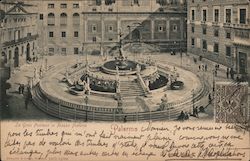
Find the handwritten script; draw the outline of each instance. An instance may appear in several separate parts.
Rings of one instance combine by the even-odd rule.
[[[158,122],[153,123],[149,122],[139,123],[86,123],[54,122],[3,122],[1,129],[1,137],[2,159],[5,160],[94,160],[164,160],[179,160],[192,159],[197,160],[210,159],[219,160],[236,159],[249,160],[249,133],[245,131],[239,131],[236,126],[229,124],[207,124],[202,123],[198,124],[182,123]]]

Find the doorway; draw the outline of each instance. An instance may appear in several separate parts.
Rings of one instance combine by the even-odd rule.
[[[246,74],[247,73],[246,68],[247,70],[247,54],[245,53],[239,52],[239,73],[242,74]]]
[[[5,52],[2,52],[1,55],[1,67],[5,66],[3,65],[7,63],[7,56]]]
[[[30,44],[28,43],[26,47],[26,61],[30,61],[31,60],[30,55]]]
[[[18,47],[16,47],[14,53],[14,67],[18,67],[19,65],[19,51]]]
[[[137,29],[136,29],[132,31],[132,41],[139,42],[141,38],[140,31]]]

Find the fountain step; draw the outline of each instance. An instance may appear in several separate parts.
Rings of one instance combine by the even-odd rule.
[[[140,96],[144,96],[144,92],[142,88],[141,88],[137,82],[131,81],[122,81],[120,82],[120,86],[121,96],[124,97],[129,97],[133,96],[131,97]]]
[[[127,89],[129,90],[121,90],[121,93],[143,93],[143,91],[142,90],[138,90],[132,89],[134,90],[131,89]]]
[[[139,88],[119,88],[123,91],[127,91],[129,90],[136,91],[141,91],[141,89]]]
[[[121,91],[121,94],[128,94],[126,95],[135,94],[143,94],[143,92],[139,91]]]

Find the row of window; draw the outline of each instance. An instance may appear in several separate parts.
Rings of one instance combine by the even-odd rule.
[[[219,43],[214,43],[213,48],[213,52],[218,53],[219,53]],[[225,46],[226,54],[226,56],[230,57],[231,55],[231,47],[229,46]],[[202,49],[206,51],[207,51],[207,41],[206,40],[202,40]],[[194,47],[195,47],[195,38],[191,38],[191,46]]]
[[[51,26],[51,25],[55,25],[55,14],[53,13],[49,13],[48,16],[48,25]],[[67,25],[67,14],[65,13],[61,13],[60,16],[60,25]],[[79,13],[74,13],[73,16],[72,21],[73,19],[73,24],[75,25],[79,25],[80,23],[80,17]],[[40,20],[43,20],[44,16],[43,18],[43,14],[40,14]]]
[[[92,25],[91,27],[91,31],[94,33],[97,32],[97,25]],[[109,25],[107,29],[108,29],[108,32],[113,32],[114,30],[113,26],[111,25]],[[159,25],[161,26],[158,26],[158,31],[161,32],[165,31],[163,26]],[[173,32],[177,32],[177,25],[173,25]],[[74,31],[74,37],[78,37],[79,36],[78,31]],[[61,33],[61,37],[66,37],[66,32],[64,31],[62,32]],[[54,37],[54,32],[49,32],[49,37]]]
[[[161,6],[172,5],[176,5],[179,4],[177,3],[181,1],[176,0],[156,0],[156,3],[160,4]],[[184,4],[186,4],[186,1],[183,1]]]
[[[247,22],[247,9],[245,8],[240,8],[239,11],[239,20],[236,20],[241,24],[246,24]],[[232,23],[232,21],[233,13],[231,8],[226,8],[224,12],[225,13],[224,16],[224,23]],[[213,11],[213,22],[217,23],[221,21],[220,18],[220,9],[218,8],[214,8]],[[201,20],[204,22],[208,21],[207,20],[207,16],[208,18],[207,11],[208,13],[207,9],[203,9],[202,11]],[[193,9],[191,11],[191,16],[190,16],[192,21],[195,21],[196,19],[196,15],[195,11],[197,10]]]
[[[186,0],[181,1],[179,0],[155,0],[157,4],[160,4],[161,6],[170,5],[176,5],[181,2],[181,3],[186,4]],[[130,1],[131,5],[136,5],[140,6],[140,5],[143,1],[143,0],[122,0],[124,1],[129,1],[126,3],[130,3],[128,2]],[[102,5],[102,0],[93,0],[89,2],[92,4],[90,5],[94,5],[98,6]],[[104,1],[105,5],[111,5],[115,3],[117,1],[115,0],[106,0]],[[68,7],[67,3],[61,3],[60,6],[60,8],[64,9]],[[51,9],[55,8],[55,4],[53,3],[49,3],[48,6],[49,9]],[[72,6],[72,8],[78,8],[80,7],[79,3],[73,3]],[[125,3],[127,2],[123,2]]]
[[[67,48],[61,48],[61,53],[62,55],[66,55],[67,53]],[[79,54],[79,48],[75,47],[74,49],[73,47],[74,54]],[[54,48],[49,48],[49,52],[50,54],[54,54],[55,50]]]
[[[48,6],[49,9],[51,9],[55,8],[55,4],[53,3],[49,3]],[[64,9],[67,8],[67,4],[66,3],[62,3],[61,5],[60,3],[60,8]],[[79,6],[80,8],[79,3],[73,3],[72,7],[75,8],[79,8]]]
[[[48,16],[48,18],[55,18],[55,14],[53,13],[49,13]],[[67,18],[67,14],[65,13],[61,13],[60,16],[62,18]],[[78,17],[77,18],[81,15],[79,13],[75,13],[72,15],[74,19],[74,17]],[[43,20],[43,14],[40,14],[40,20]]]
[[[74,37],[79,37],[79,32],[78,31],[74,31]],[[66,37],[66,32],[64,31],[61,32],[61,37]],[[54,32],[50,31],[49,33],[49,37],[54,37]]]
[[[225,38],[230,39],[231,39],[231,32],[229,31],[225,31],[225,36],[226,34]],[[219,29],[214,29],[214,34],[212,34],[216,37],[219,37]],[[204,27],[202,29],[202,34],[205,35],[207,34],[207,29],[208,28]],[[194,33],[195,33],[195,28],[193,25],[191,28],[191,32]]]

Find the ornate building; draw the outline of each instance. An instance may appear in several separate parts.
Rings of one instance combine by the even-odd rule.
[[[203,56],[216,62],[221,63],[229,67],[231,67],[238,73],[249,78],[250,70],[250,4],[250,0],[221,0],[217,1],[213,0],[190,0],[188,4],[188,44],[188,51],[195,54]]]
[[[52,1],[50,0],[37,1],[33,0],[33,3],[39,6],[39,29],[41,52],[48,54],[59,54],[63,55],[72,54],[79,54],[82,50],[91,52],[102,53],[109,53],[114,47],[118,45],[120,34],[124,45],[125,45],[131,42],[142,42],[140,43],[132,43],[138,46],[143,44],[149,48],[151,48],[163,51],[176,50],[182,47],[185,51],[186,47],[186,0],[77,0],[67,0],[69,1],[57,0]]]
[[[0,1],[1,19],[1,28],[0,32],[1,36],[0,35],[1,43],[0,49],[1,57],[1,66],[9,67],[11,71],[16,68],[17,68],[36,57],[37,52],[37,40],[38,36],[37,31],[37,14],[28,11],[31,9],[34,11],[34,6],[28,5],[22,2],[10,1]]]

